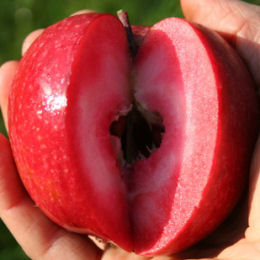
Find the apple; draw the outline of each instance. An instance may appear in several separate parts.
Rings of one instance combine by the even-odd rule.
[[[128,26],[125,18],[120,20],[112,14],[91,13],[72,16],[48,27],[32,45],[21,60],[9,97],[9,118],[10,140],[16,164],[22,180],[30,196],[49,218],[68,230],[86,234],[93,234],[107,241],[111,241],[123,249],[143,255],[154,255],[175,253],[197,242],[215,229],[228,215],[238,200],[247,181],[250,162],[259,129],[259,103],[253,83],[245,66],[234,50],[216,33],[180,18],[167,18],[150,27]]]

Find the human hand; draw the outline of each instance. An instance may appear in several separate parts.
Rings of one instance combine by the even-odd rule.
[[[18,177],[13,161],[8,142],[5,138],[0,136],[0,216],[29,257],[33,259],[95,259],[110,260],[129,259],[143,260],[152,258],[142,257],[127,253],[120,249],[113,246],[107,247],[104,252],[97,247],[85,236],[70,233],[60,228],[47,219],[29,198]],[[260,141],[255,154],[251,175],[249,197],[249,219],[247,207],[247,198],[241,203],[226,223],[222,226],[207,239],[180,254],[170,257],[154,257],[153,260],[205,258],[210,259],[247,259],[260,259],[260,205],[259,201],[260,195],[260,179],[259,175],[260,169]],[[195,1],[189,0],[182,0],[183,10],[188,19],[202,24],[215,30],[228,37],[235,46],[240,55],[246,62],[258,86],[260,82],[260,32],[257,28],[260,28],[259,7],[253,7],[239,1],[231,0],[199,0]],[[3,65],[0,70],[0,102],[5,122],[7,122],[7,99],[12,80],[19,62],[12,61]],[[41,34],[42,30],[38,30],[28,36],[23,45],[23,54],[33,41]]]

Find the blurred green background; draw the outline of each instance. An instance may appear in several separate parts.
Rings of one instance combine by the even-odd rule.
[[[119,8],[128,11],[130,18],[132,24],[142,24],[146,25],[153,24],[163,18],[170,16],[182,16],[180,5],[178,0],[130,0],[126,1],[118,0],[0,0],[0,65],[6,61],[16,59],[20,59],[21,55],[21,47],[23,40],[27,34],[36,29],[45,27],[60,20],[69,15],[81,9],[93,9],[102,12],[116,13]],[[8,230],[0,220],[0,260],[21,260],[28,259],[12,237]],[[3,123],[1,113],[0,116],[0,131],[6,134]],[[260,4],[260,0],[250,0],[251,3]]]

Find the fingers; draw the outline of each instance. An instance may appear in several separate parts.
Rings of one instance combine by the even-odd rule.
[[[0,214],[1,218],[30,258],[35,259],[55,259],[59,260],[74,259],[100,259],[101,255],[101,251],[91,242],[86,237],[70,233],[60,228],[45,217],[38,207],[37,208],[29,198],[22,185],[15,168],[12,157],[8,141],[0,134]]]
[[[97,11],[88,9],[84,9],[86,10],[80,10],[72,14],[71,15],[71,16],[83,14],[93,13],[97,13]]]
[[[235,35],[239,34],[246,20],[250,20],[259,15],[259,11],[258,7],[241,1],[235,0],[199,0],[195,1],[191,0],[181,0],[181,4],[185,17],[189,20],[194,22],[201,23],[210,28],[217,31]]]
[[[0,133],[0,217],[2,214],[3,210],[7,210],[15,205],[20,203],[23,199],[27,198],[26,193],[16,173],[16,171],[7,139],[2,135]]]
[[[114,246],[110,246],[107,250],[106,249],[102,257],[102,260],[127,260],[149,260],[153,258],[149,257],[139,256],[133,253],[129,253],[125,251],[124,250]]]
[[[253,5],[248,3],[236,0],[199,0],[195,1],[191,0],[181,0],[183,12],[186,18],[191,21],[202,24],[207,27],[217,31],[225,35],[231,36],[232,42],[240,55],[245,61],[252,73],[258,86],[260,86],[260,70],[259,72],[260,63],[260,6]]]
[[[18,62],[16,61],[9,61],[2,65],[0,69],[0,105],[4,120],[5,125],[7,130],[8,130],[8,120],[7,116],[8,102],[8,98],[12,83],[18,66]]]
[[[129,253],[125,251],[124,250],[114,246],[112,246],[106,249],[102,257],[102,260],[180,260],[184,258],[182,258],[171,256],[162,256],[152,257],[148,257],[137,255],[133,253]]]
[[[44,29],[39,29],[37,30],[36,30],[30,33],[25,39],[22,46],[22,55],[26,54],[25,53],[29,48],[34,41],[42,34],[43,30]]]

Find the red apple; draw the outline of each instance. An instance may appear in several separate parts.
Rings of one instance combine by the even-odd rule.
[[[259,105],[253,84],[245,67],[235,52],[218,34],[179,18],[167,18],[151,27],[134,27],[135,39],[138,45],[137,54],[130,54],[128,41],[123,25],[115,16],[108,14],[84,14],[67,18],[47,28],[44,32],[32,45],[21,60],[13,85],[9,102],[9,119],[10,139],[16,164],[22,180],[33,200],[51,219],[68,230],[95,235],[113,242],[126,250],[145,255],[167,254],[179,251],[191,245],[207,235],[221,223],[237,202],[247,180],[250,161],[259,128]]]

